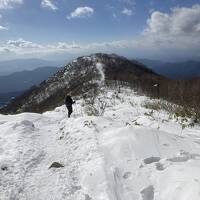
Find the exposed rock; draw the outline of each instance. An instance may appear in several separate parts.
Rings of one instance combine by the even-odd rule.
[[[65,167],[61,164],[57,162],[53,162],[49,168],[49,169],[52,168],[62,168]]]
[[[155,162],[159,162],[160,161],[160,157],[150,157],[145,159],[144,160],[145,165],[146,164],[150,164]]]

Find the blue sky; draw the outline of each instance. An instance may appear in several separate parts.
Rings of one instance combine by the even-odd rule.
[[[0,60],[19,58],[23,58],[36,57],[48,59],[61,59],[67,57],[74,57],[78,55],[94,53],[99,51],[103,52],[116,53],[129,57],[142,57],[154,59],[198,59],[200,58],[200,3],[196,0],[0,0]]]

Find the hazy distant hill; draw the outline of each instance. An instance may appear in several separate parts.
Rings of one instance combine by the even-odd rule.
[[[31,70],[42,67],[60,67],[64,65],[64,62],[62,61],[50,61],[39,59],[17,59],[13,60],[5,61],[0,61],[0,76],[7,75],[12,73],[21,71],[26,70]]]
[[[22,91],[20,92],[14,92],[4,93],[0,93],[0,107],[1,107],[7,104],[7,102],[8,104],[10,100],[22,94],[24,92]]]
[[[15,72],[15,73],[5,76],[0,76],[0,93],[7,93],[19,91],[23,91],[29,89],[31,86],[39,84],[41,82],[46,79],[50,76],[57,72],[59,68],[55,67],[41,67],[43,68],[38,68],[34,70],[30,71]]]
[[[157,73],[164,76],[168,78],[175,79],[190,79],[196,77],[200,77],[200,61],[192,61],[172,63],[168,62],[168,63],[160,61],[144,59],[138,59],[138,61],[144,64]]]

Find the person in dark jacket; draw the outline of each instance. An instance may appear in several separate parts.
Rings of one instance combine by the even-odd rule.
[[[71,115],[73,111],[72,104],[76,103],[74,102],[76,101],[73,101],[70,95],[67,95],[65,99],[65,104],[68,110],[68,118],[70,118],[70,114]]]

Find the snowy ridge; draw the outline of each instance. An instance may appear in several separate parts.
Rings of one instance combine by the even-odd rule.
[[[102,63],[96,63],[96,67],[99,72],[101,77],[99,82],[100,84],[104,83],[105,79],[104,66]]]
[[[138,84],[137,88],[140,87],[146,91],[146,85],[142,85],[137,81],[138,79],[145,83],[147,82],[151,90],[151,85],[153,85],[159,81],[161,77],[137,62],[133,62],[123,57],[111,54],[112,55],[106,54],[98,53],[90,56],[84,57],[80,57],[74,60],[61,69],[55,74],[44,81],[39,85],[32,88],[23,94],[12,101],[6,106],[0,109],[0,113],[5,114],[14,114],[26,112],[32,112],[41,113],[55,108],[63,104],[63,100],[68,92],[72,92],[72,95],[81,98],[87,96],[92,91],[98,92],[102,85],[109,85],[116,81],[125,82],[129,84],[135,84],[136,80]]]
[[[18,199],[23,200],[43,200],[47,199],[60,200],[156,200],[200,200],[200,126],[183,129],[177,121],[169,118],[168,114],[163,111],[152,112],[141,105],[149,98],[142,96],[138,96],[132,91],[124,88],[121,93],[106,89],[97,99],[104,99],[107,104],[103,116],[88,116],[85,112],[85,102],[79,100],[75,106],[72,118],[66,119],[66,110],[64,106],[59,107],[54,110],[41,114],[27,113],[11,116],[0,115],[0,200]],[[65,167],[56,169],[48,169],[53,162],[60,162]]]

